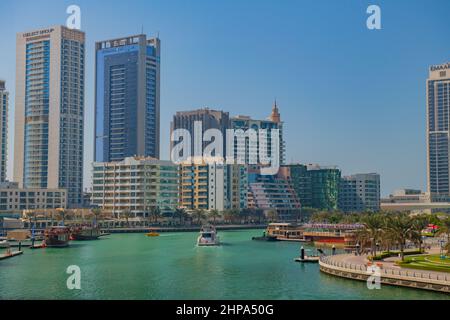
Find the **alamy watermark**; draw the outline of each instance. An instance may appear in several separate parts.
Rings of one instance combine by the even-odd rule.
[[[192,163],[199,164],[203,163],[240,164],[256,165],[260,166],[260,173],[263,175],[273,175],[278,172],[280,164],[280,129],[259,129],[257,130],[250,128],[244,131],[243,129],[226,129],[225,140],[222,132],[218,129],[208,129],[203,132],[201,121],[195,121],[193,132],[194,135],[193,139],[190,131],[181,128],[173,130],[171,136],[171,140],[174,144],[171,151],[171,160],[176,164],[181,164]]]
[[[75,289],[80,290],[81,288],[81,270],[79,266],[75,265],[71,265],[67,267],[66,272],[66,273],[71,275],[67,278],[66,285],[69,290],[73,290]]]
[[[370,290],[377,289],[377,290],[381,289],[381,267],[372,265],[367,267],[367,271],[366,271],[369,276],[367,280],[367,288]]]

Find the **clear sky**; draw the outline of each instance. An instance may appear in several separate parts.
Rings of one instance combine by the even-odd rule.
[[[425,85],[429,65],[450,61],[449,18],[450,1],[446,0],[329,0],[281,0],[203,0],[177,1],[95,0],[47,1],[0,0],[0,35],[1,43],[0,78],[5,79],[11,95],[8,177],[12,178],[14,121],[15,33],[58,24],[65,24],[67,5],[74,4],[80,5],[82,18],[81,27],[87,37],[85,163],[85,186],[89,185],[93,145],[94,89],[94,42],[143,32],[151,36],[159,34],[162,44],[161,73],[161,135],[162,157],[167,159],[170,120],[175,112],[207,106],[228,111],[231,115],[244,114],[257,118],[267,117],[276,96],[285,125],[288,161],[338,166],[346,174],[364,172],[381,173],[382,195],[388,194],[396,188],[405,187],[426,188]],[[366,25],[366,9],[371,4],[380,5],[382,12],[382,30],[367,30]]]

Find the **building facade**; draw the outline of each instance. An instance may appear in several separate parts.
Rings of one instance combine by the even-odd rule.
[[[120,217],[124,212],[129,211],[136,217],[147,217],[157,206],[161,213],[169,213],[174,211],[178,207],[179,193],[179,170],[178,166],[169,161],[158,160],[150,157],[128,157],[121,161],[111,162],[97,162],[93,163],[93,180],[92,199],[93,205],[102,209],[108,214]]]
[[[247,164],[261,164],[260,151],[268,157],[272,157],[272,129],[278,129],[279,137],[279,143],[278,147],[279,157],[279,164],[282,165],[285,161],[285,144],[283,136],[283,125],[276,101],[273,106],[271,115],[266,120],[255,120],[250,117],[241,115],[231,118],[231,129],[237,130],[241,130],[246,133],[247,133],[250,128],[258,132],[261,130],[267,130],[265,137],[267,142],[266,146],[262,144],[258,137],[257,143],[252,145],[249,141],[248,134],[245,138],[245,144],[238,142],[238,138],[234,140],[234,160],[240,158],[240,154],[244,155],[246,165]]]
[[[296,193],[297,197],[301,204],[303,208],[312,208],[312,181],[310,172],[308,172],[307,166],[303,164],[288,164],[290,165],[285,165],[280,168],[278,175],[289,182]]]
[[[334,167],[322,167],[315,165],[308,165],[308,171],[311,177],[311,181],[312,207],[317,209],[328,210],[338,210],[338,200],[339,188],[341,177],[341,172],[338,168]]]
[[[185,163],[180,165],[180,174],[181,178],[180,193],[180,202],[181,206],[189,210],[199,209],[204,210],[216,210],[221,211],[229,209],[243,209],[247,207],[248,186],[247,175],[247,169],[245,165],[232,164],[228,165],[210,161],[210,163]]]
[[[67,208],[68,195],[66,189],[51,189],[29,188],[25,189],[19,188],[19,184],[15,182],[6,182],[0,184],[0,213],[20,213],[24,210]]]
[[[342,177],[339,190],[339,201],[338,208],[344,212],[363,212],[365,211],[376,212],[380,210],[380,175],[375,173],[368,173],[366,174],[356,174]]]
[[[85,32],[60,26],[46,28],[17,34],[16,43],[15,139],[14,162],[14,181],[18,182],[20,188],[42,189],[47,188],[53,189],[62,188],[67,189],[69,207],[81,206],[83,185],[83,144],[84,122],[85,54]]]
[[[427,187],[432,201],[444,202],[450,200],[450,164],[449,162],[450,120],[449,116],[450,112],[450,63],[441,65],[431,66],[429,72],[426,88],[427,92]]]
[[[263,210],[267,213],[271,210],[275,210],[281,219],[291,219],[297,217],[301,211],[301,204],[293,187],[288,179],[280,174],[276,175],[260,175],[258,166],[251,166],[249,170],[249,188],[251,195],[253,206]]]
[[[6,90],[5,81],[0,80],[0,184],[6,180],[7,161],[8,139],[8,110],[9,94]]]
[[[203,141],[202,138],[205,131],[209,129],[216,129],[220,131],[223,137],[222,145],[223,147],[223,154],[211,154],[215,157],[224,157],[226,153],[226,129],[228,129],[230,125],[229,113],[218,110],[214,110],[207,108],[188,111],[182,111],[175,114],[171,123],[171,136],[175,129],[185,129],[191,134],[191,144],[190,157],[202,156],[205,146],[209,144],[209,142],[202,142],[201,146],[202,150],[200,150],[201,154],[195,154],[195,141],[196,137],[200,136],[200,141]],[[195,122],[201,123],[201,127],[196,127]],[[175,143],[171,141],[171,151]]]
[[[95,140],[94,161],[101,162],[120,161],[127,157],[138,155],[159,158],[160,124],[160,42],[159,38],[153,38],[147,39],[146,35],[141,34],[122,38],[98,42],[96,44],[95,95]]]

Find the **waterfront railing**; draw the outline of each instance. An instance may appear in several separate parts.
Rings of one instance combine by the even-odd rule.
[[[396,269],[388,267],[384,267],[380,268],[381,277],[392,278],[402,278],[402,280],[407,280],[425,282],[432,282],[437,281],[439,284],[450,285],[450,275],[443,274],[431,272],[412,271],[408,270]],[[336,268],[343,269],[350,272],[355,271],[358,273],[364,273],[369,275],[368,270],[368,266],[364,264],[357,264],[339,260],[335,258],[343,255],[337,256],[322,256],[320,259],[321,264],[332,268]]]

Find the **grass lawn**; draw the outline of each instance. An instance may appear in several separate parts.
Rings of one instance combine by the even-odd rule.
[[[450,272],[450,256],[445,259],[441,259],[439,255],[422,255],[420,256],[415,256],[405,257],[405,262],[398,262],[399,265],[403,267],[408,268],[427,270],[437,271],[444,272]]]

